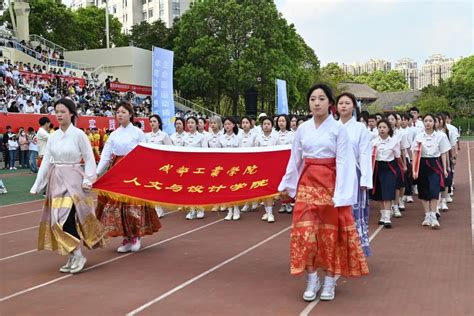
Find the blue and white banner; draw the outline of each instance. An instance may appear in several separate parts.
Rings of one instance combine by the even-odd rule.
[[[284,80],[276,79],[277,97],[277,109],[276,113],[279,114],[289,114],[288,101],[287,94],[286,81]]]
[[[152,58],[152,112],[159,115],[162,119],[163,125],[162,129],[171,136],[175,131],[174,125],[175,109],[173,91],[173,64],[174,52],[169,50],[153,47]]]

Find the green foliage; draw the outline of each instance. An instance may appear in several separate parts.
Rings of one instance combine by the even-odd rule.
[[[464,136],[470,135],[474,135],[474,116],[470,115],[472,116],[456,117],[452,120],[452,125],[456,126],[461,131],[461,135]]]
[[[415,103],[415,104],[419,109],[422,115],[429,113],[449,112],[453,114],[454,110],[449,104],[449,100],[445,97],[432,94],[426,94],[421,96]]]
[[[228,107],[221,103],[231,100],[231,113],[236,114],[243,111],[242,97],[247,89],[254,87],[260,92],[260,102],[265,104],[263,110],[273,114],[274,108],[275,78],[286,80],[289,102],[294,108],[306,106],[304,94],[318,74],[319,62],[313,50],[309,48],[297,34],[293,25],[289,25],[277,10],[274,1],[231,0],[207,0],[194,3],[175,25],[174,51],[177,68],[175,72],[176,86],[187,98],[201,97],[216,110],[222,113]]]
[[[149,50],[152,50],[153,46],[162,48],[167,49],[172,49],[172,30],[167,28],[161,20],[157,20],[151,24],[145,21],[142,22],[133,26],[130,31],[130,38],[132,42],[133,46],[138,47]]]
[[[401,73],[394,70],[386,72],[380,71],[376,71],[370,74],[365,73],[357,76],[353,76],[353,82],[364,83],[368,85],[379,92],[405,91],[410,89],[409,88],[405,79]]]
[[[30,13],[29,17],[30,25],[30,33],[39,35],[53,42],[70,50],[78,50],[85,49],[102,48],[106,46],[105,33],[105,10],[94,7],[83,8],[76,11],[75,12],[68,8],[59,0],[30,0]],[[110,38],[112,44],[121,45],[125,44],[125,38],[121,31],[121,24],[118,19],[110,15],[109,18],[110,28]],[[8,28],[12,28],[9,10],[5,10],[3,16],[0,17],[0,23],[6,23]]]

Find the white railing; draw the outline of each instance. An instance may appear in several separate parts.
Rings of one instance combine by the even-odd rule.
[[[48,40],[40,36],[35,34],[31,34],[30,37],[30,42],[33,41],[38,42],[43,45],[57,51],[62,51],[62,52],[66,51],[66,48],[63,47],[54,43],[54,42]]]
[[[79,70],[92,71],[96,68],[89,64],[60,59],[56,59],[45,56],[41,53],[37,52],[37,51],[23,45],[14,39],[10,38],[1,38],[5,43],[5,47],[11,47],[11,44],[13,44],[13,48],[23,52],[33,58],[34,58],[43,63],[50,66],[55,67],[69,68]]]
[[[219,114],[203,107],[200,105],[188,100],[181,97],[175,94],[174,96],[175,102],[177,102],[191,109],[204,114],[209,117],[216,115],[218,115]]]

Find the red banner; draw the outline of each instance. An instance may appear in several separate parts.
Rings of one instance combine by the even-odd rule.
[[[54,115],[34,114],[3,113],[0,113],[0,133],[5,133],[7,124],[8,125],[12,126],[13,132],[18,132],[19,127],[27,128],[32,127],[37,130],[39,126],[39,119],[44,116],[49,117],[52,123],[57,128],[59,125]],[[114,130],[119,126],[118,123],[114,117],[81,116],[80,116],[76,125],[78,128],[87,129],[96,128],[102,130],[106,129]],[[135,122],[140,122],[144,131],[147,132],[151,131],[148,118],[143,117],[135,118]]]
[[[126,202],[143,201],[162,206],[191,206],[208,208],[218,205],[225,205],[242,204],[246,202],[270,198],[278,195],[277,188],[285,172],[290,155],[290,146],[278,146],[267,148],[212,149],[163,146],[148,144],[141,144],[121,160],[94,184],[94,190],[109,198]]]
[[[28,81],[36,79],[40,79],[49,80],[58,77],[62,80],[66,81],[70,84],[78,83],[81,88],[85,87],[86,81],[84,80],[86,79],[67,76],[50,74],[35,73],[26,71],[20,71],[22,78],[26,79]]]
[[[110,85],[110,89],[116,91],[123,92],[127,92],[131,91],[141,95],[151,95],[152,91],[151,87],[147,86],[134,85],[117,82],[111,82]]]

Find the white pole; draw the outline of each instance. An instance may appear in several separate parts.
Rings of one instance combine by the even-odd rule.
[[[108,0],[106,0],[106,6],[105,10],[106,16],[106,47],[107,49],[110,48],[110,42],[109,25],[109,11]]]

